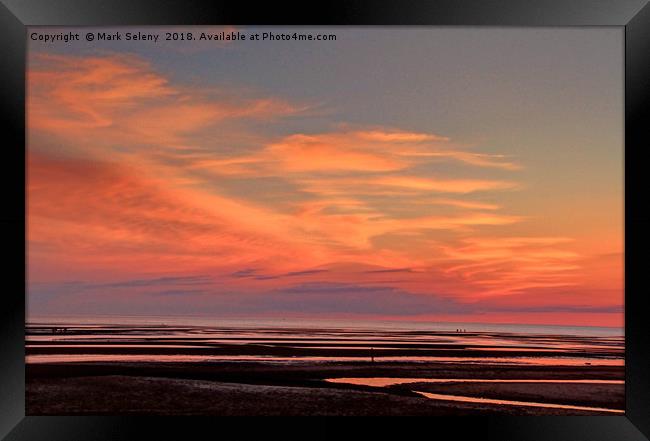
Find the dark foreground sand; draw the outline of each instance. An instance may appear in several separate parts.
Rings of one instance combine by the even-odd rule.
[[[623,379],[623,366],[595,366],[492,366],[465,364],[421,363],[363,363],[359,362],[274,364],[249,362],[232,363],[80,363],[27,365],[27,415],[135,414],[212,415],[463,415],[486,414],[547,415],[595,415],[597,412],[432,400],[416,394],[413,390],[515,400],[572,404],[622,409],[624,385],[493,384],[479,383],[455,384],[433,384],[401,385],[382,388],[328,383],[325,378],[357,377],[465,378],[507,379]]]

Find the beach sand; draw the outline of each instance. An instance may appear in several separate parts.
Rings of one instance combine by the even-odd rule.
[[[347,377],[467,378],[484,379],[580,379],[595,378],[623,379],[622,367],[539,367],[459,365],[427,363],[310,363],[280,364],[245,362],[244,363],[80,363],[27,365],[27,414],[33,415],[130,414],[219,415],[463,415],[486,414],[537,415],[593,415],[599,412],[588,411],[432,400],[417,394],[414,390],[462,395],[574,404],[618,409],[622,407],[624,385],[526,384],[438,384],[420,383],[381,387],[329,383],[324,379]]]

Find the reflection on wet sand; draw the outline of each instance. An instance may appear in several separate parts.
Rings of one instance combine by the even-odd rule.
[[[364,325],[346,324],[319,326],[302,323],[203,323],[194,325],[125,323],[119,324],[61,322],[28,324],[26,331],[27,396],[30,407],[46,415],[62,409],[72,414],[81,410],[68,397],[75,395],[88,406],[110,412],[137,412],[144,406],[176,400],[202,395],[206,405],[215,405],[211,390],[228,391],[230,399],[220,413],[246,408],[256,412],[269,387],[295,405],[299,413],[320,399],[332,404],[327,412],[341,412],[342,405],[348,414],[381,414],[391,408],[392,414],[468,414],[499,412],[510,414],[565,414],[620,413],[623,405],[624,338],[617,330],[537,327],[488,326],[461,333],[445,329],[443,324],[390,324]],[[142,384],[157,385],[155,390],[120,386]],[[188,389],[189,380],[202,382],[199,389]],[[171,404],[160,411],[174,414],[178,409]],[[394,407],[387,403],[398,401],[401,405]],[[326,404],[313,407],[321,412]]]
[[[329,378],[324,381],[332,383],[336,383],[362,385],[378,387],[384,387],[401,384],[416,383],[556,383],[579,384],[624,384],[624,380],[595,380],[591,379],[587,380],[579,379],[478,379],[474,378],[470,379],[444,378],[433,379],[431,378]]]
[[[589,411],[601,413],[608,413],[625,414],[624,410],[613,409],[593,407],[580,406],[546,403],[528,402],[509,400],[502,400],[474,397],[429,393],[427,392],[413,391],[432,400],[452,401],[468,403],[490,404],[545,408],[550,409],[563,409],[570,410]]]
[[[212,356],[204,355],[162,354],[89,354],[52,354],[26,355],[26,363],[55,363],[97,361],[115,361],[154,362],[158,363],[187,361],[204,362],[239,361],[258,361],[278,363],[340,362],[366,362],[370,360],[368,356],[360,357],[332,356],[302,356],[251,355],[218,355]],[[623,360],[611,359],[599,359],[589,363],[580,358],[560,357],[553,358],[523,357],[449,357],[403,356],[387,357],[374,355],[374,362],[392,363],[397,362],[430,363],[447,363],[454,364],[459,362],[477,365],[519,365],[542,366],[582,366],[586,365],[595,366],[623,366]]]
[[[126,324],[108,325],[59,322],[30,324],[27,328],[26,345],[27,361],[31,363],[97,361],[110,359],[148,362],[245,360],[271,360],[275,362],[365,361],[392,362],[421,362],[536,365],[545,366],[623,366],[623,340],[621,336],[603,334],[603,330],[595,330],[594,335],[532,334],[523,335],[504,331],[513,329],[476,331],[463,333],[434,329],[426,330],[421,324],[413,328],[390,328],[384,324],[373,329],[353,326],[328,327],[284,326],[177,326],[157,324]]]

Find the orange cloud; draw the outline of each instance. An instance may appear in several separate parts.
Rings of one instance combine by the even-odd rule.
[[[96,148],[100,144],[117,149],[140,144],[170,147],[184,147],[189,141],[184,135],[210,126],[224,120],[235,118],[272,118],[294,114],[304,110],[305,106],[295,106],[285,101],[269,97],[259,98],[246,98],[240,97],[235,100],[227,94],[216,95],[212,91],[172,86],[164,76],[154,71],[150,64],[138,57],[120,54],[95,57],[57,56],[38,54],[33,57],[27,73],[28,91],[27,117],[29,129],[51,132],[61,136],[85,140],[95,139]]]
[[[394,187],[407,189],[454,193],[468,193],[480,191],[515,188],[517,184],[506,181],[498,181],[467,179],[435,179],[415,177],[401,177],[388,176],[375,179],[371,182],[374,184],[389,187]]]
[[[299,252],[308,263],[311,253],[308,247],[285,239],[287,232],[277,228],[282,222],[272,222],[267,225],[257,219],[272,219],[271,214],[229,201],[216,199],[211,202],[221,203],[214,210],[198,204],[195,196],[171,188],[162,181],[140,177],[136,170],[115,164],[77,160],[59,160],[30,153],[28,164],[29,185],[28,214],[28,240],[32,243],[48,244],[40,252],[38,246],[29,256],[50,255],[53,259],[62,252],[71,260],[88,265],[111,264],[125,269],[139,261],[141,270],[151,265],[150,269],[210,267],[265,260],[286,262]]]
[[[374,237],[438,230],[459,231],[483,226],[506,225],[520,221],[520,216],[474,213],[396,218],[387,214],[385,207],[358,198],[342,197],[351,191],[362,195],[419,194],[432,191],[458,194],[512,188],[514,184],[500,180],[446,179],[385,175],[394,172],[408,172],[415,162],[410,156],[420,152],[471,163],[462,152],[444,152],[440,147],[450,141],[438,135],[389,129],[345,130],[312,135],[296,134],[263,143],[260,149],[244,156],[219,156],[194,141],[194,137],[220,121],[288,115],[305,109],[274,98],[219,100],[186,87],[174,85],[148,63],[134,56],[77,57],[37,55],[28,73],[29,88],[28,125],[31,133],[54,133],[94,159],[57,160],[33,153],[30,157],[30,236],[32,243],[48,244],[32,255],[54,255],[65,248],[69,259],[125,268],[146,257],[152,268],[188,266],[215,267],[243,264],[269,265],[268,271],[291,271],[293,255],[302,255],[300,265],[317,266],[348,260],[371,265],[414,263],[413,257],[401,251],[373,248]],[[245,176],[252,179],[278,175],[312,196],[293,212],[281,212],[221,193],[221,176]],[[495,211],[496,206],[458,201],[441,201],[448,206]],[[157,162],[153,152],[162,147],[171,148],[164,160],[188,165],[180,168]],[[192,173],[206,169],[218,178],[211,182]],[[359,171],[364,177],[349,176]],[[130,166],[119,165],[129,159]]]
[[[455,247],[443,246],[448,259],[446,272],[456,274],[465,280],[484,288],[477,290],[475,294],[481,296],[504,295],[523,292],[533,288],[564,287],[575,286],[581,282],[579,275],[581,256],[574,251],[562,248],[572,244],[571,238],[561,237],[481,237],[463,239],[462,245]]]
[[[30,264],[37,279],[77,271],[161,274],[200,271],[224,279],[222,288],[234,291],[276,289],[297,281],[325,280],[358,285],[388,286],[423,295],[449,296],[468,302],[497,299],[527,306],[546,303],[549,299],[568,305],[587,301],[590,276],[606,285],[595,295],[603,306],[622,286],[622,263],[594,259],[569,237],[526,233],[528,217],[506,212],[507,203],[499,199],[504,191],[524,188],[508,174],[523,167],[504,156],[461,150],[443,135],[379,127],[352,129],[346,126],[311,134],[282,131],[269,135],[252,121],[274,124],[278,118],[306,112],[306,106],[281,99],[176,84],[139,57],[115,54],[98,57],[35,55],[28,69],[28,240]],[[442,162],[454,161],[466,177],[450,177]],[[39,142],[53,135],[63,151],[49,151]],[[252,277],[226,277],[232,274],[256,274]],[[524,233],[510,236],[511,226]],[[471,199],[489,197],[490,203]]]
[[[448,142],[448,138],[432,134],[383,129],[368,130],[346,130],[316,134],[292,134],[278,141],[269,143],[260,151],[251,155],[225,158],[206,158],[197,162],[197,166],[210,169],[215,173],[229,173],[230,166],[235,165],[238,173],[263,174],[284,174],[288,173],[348,171],[373,172],[383,172],[404,170],[429,158],[457,160],[465,164],[514,170],[520,168],[516,164],[502,161],[500,155],[490,155],[444,149],[439,146]]]
[[[434,152],[411,150],[406,150],[399,152],[405,156],[411,156],[421,158],[431,158],[454,159],[464,163],[476,166],[494,168],[498,168],[508,170],[518,170],[522,168],[521,165],[503,160],[504,156],[502,155],[494,155],[460,151],[445,150]]]
[[[350,142],[354,140],[341,139],[335,136],[329,137],[298,135],[293,135],[280,142],[269,145],[259,159],[272,166],[278,165],[283,172],[311,172],[339,170],[348,171],[385,171],[398,170],[406,167],[406,163],[389,155],[376,153],[353,145],[345,145],[346,141]]]
[[[431,200],[418,201],[420,203],[425,204],[448,205],[454,207],[464,208],[468,209],[485,210],[497,210],[501,207],[496,204],[477,202],[473,201],[469,201],[454,199],[435,199]]]

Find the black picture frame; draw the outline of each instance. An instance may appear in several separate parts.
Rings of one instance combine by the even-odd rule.
[[[507,440],[641,440],[650,438],[650,327],[644,258],[649,248],[650,212],[648,208],[643,153],[648,147],[648,99],[650,95],[650,7],[646,0],[521,0],[371,1],[351,0],[338,2],[293,4],[212,1],[127,0],[122,1],[81,0],[0,0],[0,83],[4,146],[1,165],[3,200],[0,221],[4,235],[2,244],[5,280],[10,282],[3,292],[0,326],[0,437],[9,440],[46,440],[189,439],[204,431],[210,436],[238,437],[255,433],[266,436],[298,437],[309,436],[376,436],[390,425],[399,429],[401,437],[411,432],[456,439],[465,437]],[[554,417],[483,417],[466,420],[443,418],[399,424],[390,419],[343,426],[335,423],[318,424],[308,432],[276,419],[257,425],[207,418],[191,418],[129,417],[49,417],[25,416],[25,366],[24,362],[25,284],[25,76],[27,26],[36,25],[196,25],[201,24],[340,25],[531,26],[612,26],[625,28],[625,284],[626,412],[624,416]]]

